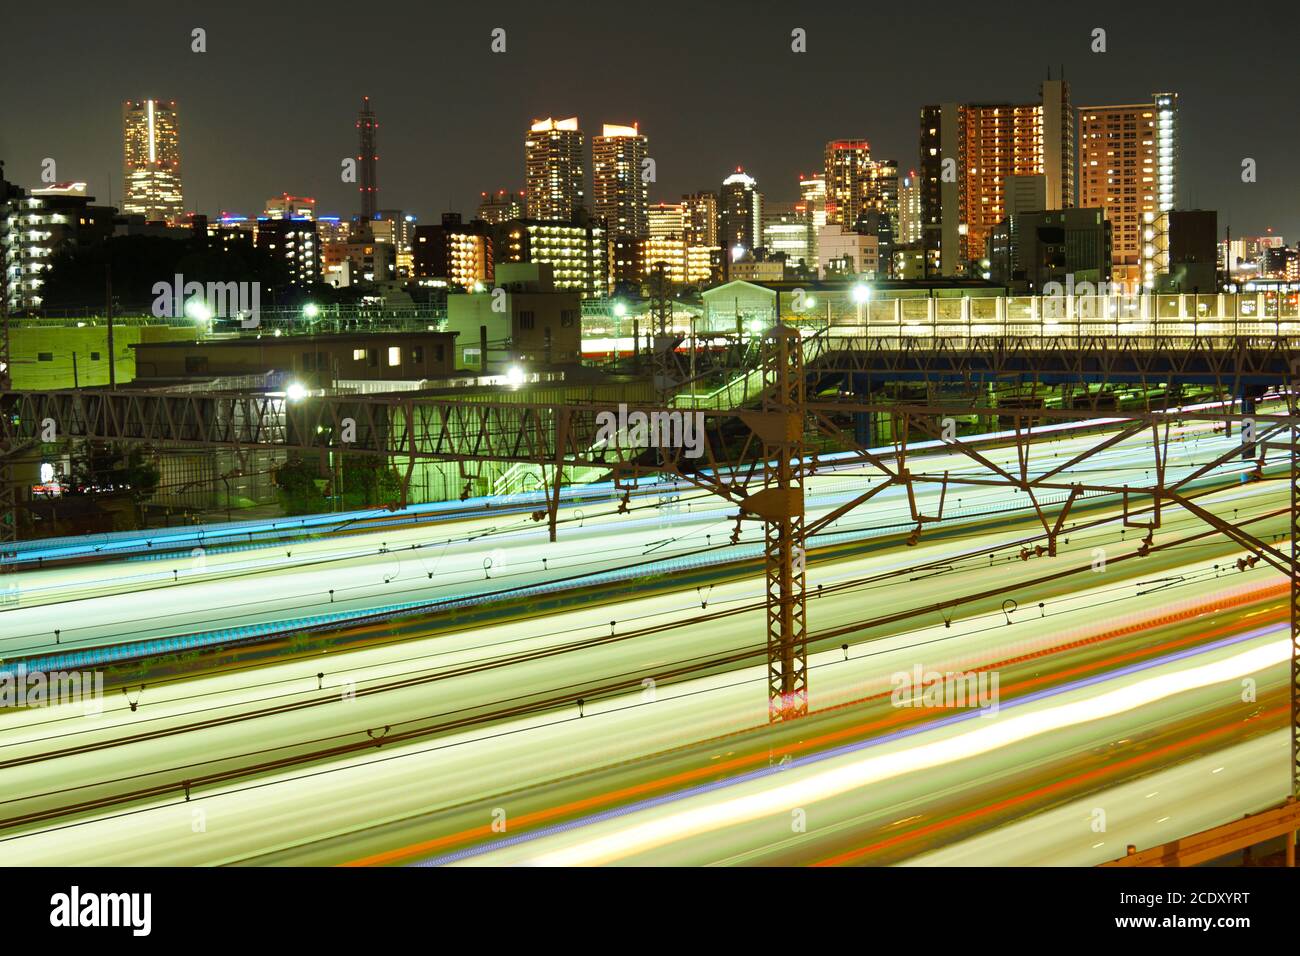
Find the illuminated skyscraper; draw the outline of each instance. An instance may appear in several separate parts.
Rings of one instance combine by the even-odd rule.
[[[583,138],[576,117],[560,120],[550,118],[534,121],[525,140],[525,177],[527,218],[546,220],[572,220],[584,202]]]
[[[822,174],[799,174],[800,207],[809,225],[809,263],[815,266],[818,259],[818,240],[821,228],[827,224],[826,195],[826,182]]]
[[[722,185],[720,221],[721,239],[733,260],[747,253],[751,253],[761,241],[762,199],[755,180],[738,167],[735,173],[724,180]]]
[[[876,160],[871,163],[867,193],[867,208],[889,216],[893,228],[897,229],[899,214],[898,204],[899,174],[898,164],[896,160]]]
[[[1142,281],[1141,266],[1146,233],[1162,214],[1175,208],[1178,171],[1177,94],[1156,93],[1148,103],[1079,108],[1079,179],[1081,207],[1101,207],[1112,225],[1113,281],[1131,286]]]
[[[611,235],[641,238],[648,234],[648,185],[643,175],[643,163],[647,155],[647,139],[634,124],[630,127],[604,124],[601,136],[593,137],[593,183],[592,198],[595,215],[605,218]]]
[[[899,177],[899,194],[898,198],[899,214],[898,230],[900,243],[904,245],[912,245],[920,242],[922,237],[921,222],[921,194],[915,171],[909,171],[908,175]]]
[[[593,185],[592,196],[595,215],[605,220],[615,250],[614,271],[616,281],[634,281],[640,270],[638,259],[638,241],[648,235],[648,185],[643,174],[643,164],[646,159],[647,139],[636,126],[623,126],[604,124],[601,135],[593,138]]]
[[[851,228],[868,200],[870,186],[871,164],[869,143],[862,139],[828,141],[825,148],[825,183],[827,221],[846,225]]]
[[[358,189],[360,196],[360,217],[363,222],[368,222],[374,218],[377,207],[377,161],[376,136],[378,124],[367,97],[363,97],[363,109],[359,111],[356,126],[359,138],[358,160]]]
[[[123,106],[124,167],[123,213],[142,215],[148,221],[178,220],[183,214],[183,203],[177,110],[175,101],[150,100],[126,101]]]
[[[984,256],[987,236],[1006,216],[1003,186],[1010,176],[1044,175],[1047,211],[1075,207],[1075,163],[1074,116],[1067,82],[1047,80],[1041,84],[1039,102],[1027,104],[942,104],[923,107],[921,114],[921,193],[924,240],[930,262],[943,275],[962,274],[969,263]]]

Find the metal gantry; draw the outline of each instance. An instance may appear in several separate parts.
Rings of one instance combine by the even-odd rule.
[[[1106,413],[1107,427],[1088,448],[1062,463],[1035,468],[1044,423],[1076,421],[1096,415],[1091,410],[1007,407],[927,401],[910,403],[863,401],[849,395],[828,401],[809,400],[803,351],[797,331],[778,325],[766,335],[762,357],[762,388],[756,408],[696,409],[635,404],[628,409],[680,424],[682,415],[698,415],[707,438],[700,458],[689,458],[682,447],[649,447],[598,441],[601,416],[611,414],[611,403],[474,402],[403,394],[314,396],[297,402],[267,394],[75,390],[0,394],[0,442],[11,448],[46,435],[109,442],[148,442],[164,447],[266,449],[308,455],[340,450],[406,463],[405,479],[418,459],[531,463],[542,467],[548,494],[543,513],[555,538],[561,488],[573,468],[605,469],[621,489],[642,479],[672,476],[737,505],[736,523],[750,519],[764,524],[769,715],[774,722],[796,718],[808,711],[808,631],[805,566],[808,540],[888,487],[904,487],[917,542],[928,524],[941,520],[948,490],[962,486],[1003,487],[1025,495],[1042,527],[1042,554],[1053,555],[1072,509],[1084,496],[1113,495],[1122,505],[1118,521],[1146,532],[1135,554],[1149,551],[1167,507],[1181,508],[1289,577],[1292,597],[1291,711],[1293,784],[1300,793],[1300,557],[1296,537],[1300,513],[1300,414],[1289,378],[1275,385],[1288,404],[1285,414],[1244,414],[1227,405]],[[1258,459],[1257,477],[1270,451],[1289,458],[1291,546],[1289,552],[1255,534],[1246,523],[1225,519],[1198,503],[1190,485],[1245,452]],[[1225,428],[1251,421],[1241,445],[1173,480],[1166,472],[1171,427],[1205,421]],[[861,470],[862,492],[810,522],[804,512],[804,482],[826,463],[807,448],[809,436],[849,453],[835,461]],[[1151,453],[1148,482],[1128,485],[1071,477],[1075,469],[1121,442],[1142,440]],[[892,422],[893,448],[884,453],[863,447],[841,423],[856,416],[885,416]],[[930,468],[908,439],[913,433],[932,436],[974,469]],[[951,420],[974,415],[1002,421],[1008,434],[981,442],[948,435]],[[934,513],[924,512],[917,488],[939,486]],[[1015,452],[1012,465],[999,464],[989,447]]]

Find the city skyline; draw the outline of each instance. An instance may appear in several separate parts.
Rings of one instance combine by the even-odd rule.
[[[1197,55],[1220,54],[1211,22],[1166,26],[1137,13],[1109,26],[1110,54],[1091,54],[1087,19],[1056,27],[1032,44],[1032,56],[957,61],[963,69],[939,63],[962,30],[929,37],[901,31],[902,15],[872,16],[880,32],[895,22],[900,32],[869,57],[844,59],[845,40],[826,11],[790,12],[761,4],[751,16],[729,24],[735,42],[721,55],[685,32],[648,21],[639,49],[675,52],[686,64],[728,66],[743,52],[754,74],[748,83],[718,83],[716,70],[655,75],[653,70],[610,70],[602,83],[589,83],[591,66],[554,48],[539,49],[536,32],[555,40],[535,11],[502,9],[485,18],[442,18],[464,41],[440,49],[439,64],[480,71],[477,93],[422,104],[415,65],[353,78],[327,75],[292,97],[292,111],[277,110],[270,98],[239,95],[259,78],[228,70],[235,52],[256,53],[261,35],[255,25],[274,26],[275,13],[244,10],[206,12],[207,53],[190,52],[190,14],[165,12],[120,37],[121,27],[91,10],[86,17],[118,40],[85,53],[95,63],[113,67],[113,79],[87,98],[82,77],[55,76],[0,108],[0,148],[11,180],[37,186],[43,159],[56,160],[59,180],[83,180],[100,200],[121,206],[120,100],[148,95],[177,100],[183,119],[186,208],[212,215],[223,209],[254,216],[267,196],[286,192],[317,197],[321,210],[352,214],[357,186],[339,181],[338,161],[355,154],[357,97],[369,95],[385,125],[379,169],[385,205],[410,210],[427,222],[449,209],[471,215],[481,192],[523,187],[523,129],[540,116],[576,116],[588,139],[607,122],[635,123],[648,134],[658,180],[649,187],[650,202],[676,201],[682,194],[717,188],[729,172],[742,165],[771,200],[797,199],[799,174],[818,170],[825,143],[836,138],[867,138],[875,156],[895,158],[901,171],[919,166],[919,110],[928,102],[1031,102],[1041,81],[1064,68],[1076,104],[1138,103],[1156,88],[1180,93],[1183,207],[1218,209],[1221,227],[1240,234],[1300,235],[1300,200],[1287,178],[1300,133],[1260,120],[1284,112],[1287,100],[1279,64],[1240,62],[1252,71],[1254,96],[1246,100],[1194,69]],[[1161,61],[1117,53],[1157,37],[1186,55]],[[368,25],[365,32],[387,38],[392,57],[414,56],[403,31]],[[565,26],[576,45],[604,34],[606,27],[590,18]],[[262,67],[274,77],[298,64],[298,55],[280,48]],[[681,13],[705,35],[720,25],[718,10]],[[791,53],[789,32],[795,24],[808,32],[808,53]],[[506,53],[490,52],[490,32],[499,21],[507,32]],[[838,80],[855,69],[876,84],[855,83],[837,95]],[[1257,161],[1258,182],[1242,183],[1240,163],[1247,157]],[[550,82],[501,87],[539,70]],[[915,72],[905,64],[922,56],[936,60]],[[1011,42],[1023,25],[1012,22],[1002,33]],[[1239,31],[1254,14],[1228,18]],[[678,105],[683,91],[692,93],[689,110]],[[20,70],[28,51],[18,50],[15,64]],[[439,18],[414,10],[414,21]],[[984,29],[968,12],[971,30]]]

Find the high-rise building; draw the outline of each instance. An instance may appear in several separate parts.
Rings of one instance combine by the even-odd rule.
[[[482,192],[477,218],[491,225],[495,225],[523,217],[525,212],[524,197],[523,193],[516,193],[502,189],[494,193]]]
[[[1153,221],[1176,206],[1179,156],[1177,94],[1157,92],[1148,103],[1080,107],[1079,112],[1079,205],[1101,207],[1112,226],[1113,281],[1134,290],[1141,282],[1146,213],[1153,213]]]
[[[675,236],[683,239],[686,230],[685,203],[673,203],[661,202],[648,206],[648,235],[654,237],[662,237]]]
[[[894,160],[877,160],[871,162],[866,201],[866,208],[888,217],[891,231],[891,239],[897,232],[899,215],[898,202],[899,176],[898,163]]]
[[[1048,79],[1041,84],[1039,102],[1027,104],[939,104],[921,108],[921,170],[923,237],[928,257],[944,276],[963,274],[970,262],[984,256],[988,234],[1007,216],[1002,189],[1007,177],[1042,174],[1046,181],[1046,211],[1075,206],[1074,112],[1071,106],[1068,82]]]
[[[683,195],[682,199],[684,223],[684,238],[688,246],[703,246],[713,248],[720,247],[719,230],[718,196],[710,190]]]
[[[647,157],[648,138],[639,132],[639,127],[604,124],[601,135],[592,139],[592,202],[595,215],[604,218],[611,235],[639,239],[648,234],[647,208],[648,204],[648,184],[643,174],[643,163]]]
[[[824,175],[827,221],[842,224],[851,228],[868,200],[871,177],[871,163],[869,142],[863,139],[843,139],[827,142],[824,154]]]
[[[583,138],[576,117],[559,120],[551,118],[537,120],[532,124],[525,140],[525,175],[527,219],[572,221],[584,204]]]
[[[141,215],[148,221],[177,221],[183,216],[183,196],[179,142],[179,128],[176,101],[147,100],[126,101],[123,106],[124,182],[122,212],[128,215]]]
[[[820,230],[827,222],[825,178],[822,174],[799,174],[800,205],[804,216],[809,225],[809,265],[815,265],[818,259],[818,245]]]
[[[378,124],[370,105],[369,96],[363,98],[363,108],[359,111],[356,125],[359,141],[357,161],[358,165],[358,189],[360,197],[360,206],[359,217],[364,223],[374,219],[377,206],[377,164],[378,160],[376,140]]]
[[[794,269],[802,264],[815,272],[817,264],[810,222],[802,202],[769,202],[764,204],[761,246],[765,249],[768,258],[776,258],[780,253],[784,255],[787,268]]]
[[[736,172],[725,179],[722,185],[720,219],[721,239],[733,260],[753,251],[761,241],[762,197],[757,188],[756,180],[737,167]]]
[[[910,170],[906,176],[900,176],[899,182],[898,199],[899,211],[898,228],[899,244],[906,246],[920,243],[922,238],[921,217],[921,192],[915,170]]]

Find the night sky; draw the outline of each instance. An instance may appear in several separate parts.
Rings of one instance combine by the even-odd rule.
[[[9,6],[0,15],[5,43],[0,148],[10,180],[39,187],[40,162],[52,156],[61,180],[85,180],[101,203],[121,199],[121,100],[150,97],[178,100],[186,208],[257,215],[267,197],[285,192],[317,197],[320,215],[356,213],[356,188],[339,182],[340,160],[356,152],[355,116],[362,94],[369,94],[379,118],[379,207],[404,209],[429,222],[449,208],[472,215],[480,191],[523,187],[523,135],[533,117],[578,115],[588,142],[603,122],[640,123],[658,167],[651,202],[717,185],[742,164],[771,200],[795,199],[798,172],[819,170],[827,138],[866,137],[875,156],[917,165],[919,106],[932,101],[1030,102],[1040,79],[1064,66],[1076,106],[1143,101],[1156,89],[1180,93],[1183,144],[1180,206],[1215,209],[1238,236],[1273,229],[1293,244],[1300,238],[1299,3],[1179,5],[1015,3],[910,3],[624,2],[620,3],[268,2],[99,2]],[[1242,157],[1258,161],[1258,183],[1240,182]],[[190,52],[190,30],[205,27],[208,53]],[[488,50],[493,27],[507,29],[507,53]],[[790,31],[807,30],[808,53],[791,53]],[[1089,51],[1095,27],[1107,29],[1108,53]]]

